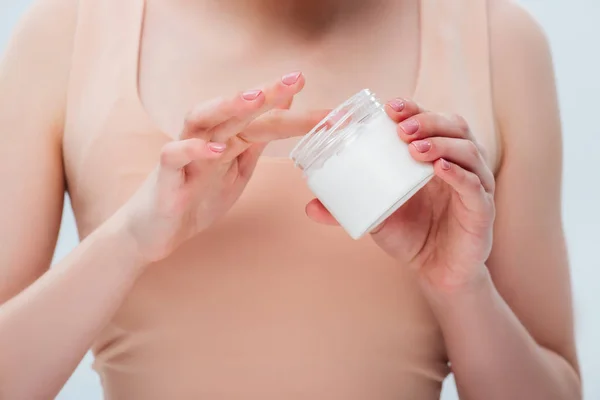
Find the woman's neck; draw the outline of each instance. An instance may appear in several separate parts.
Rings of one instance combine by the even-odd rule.
[[[249,30],[268,31],[271,35],[281,34],[295,36],[302,39],[317,40],[329,34],[332,30],[337,29],[341,26],[351,26],[381,13],[382,9],[395,2],[394,0],[207,0],[228,13],[236,16],[249,25]]]

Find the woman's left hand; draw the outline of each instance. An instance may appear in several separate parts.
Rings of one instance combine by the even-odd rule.
[[[471,284],[485,275],[485,263],[490,253],[492,244],[492,231],[495,215],[494,199],[495,179],[466,121],[460,116],[450,116],[423,110],[414,102],[406,100],[395,100],[386,105],[387,114],[398,124],[398,136],[409,145],[410,152],[415,160],[434,163],[435,176],[429,183],[372,233],[375,242],[384,250],[399,261],[416,269],[423,283],[432,289],[449,291]],[[307,214],[317,222],[334,223],[333,219],[318,200],[313,200],[307,207]]]

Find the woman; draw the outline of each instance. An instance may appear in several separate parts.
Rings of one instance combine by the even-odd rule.
[[[540,28],[517,5],[505,0],[452,1],[230,0],[211,1],[119,0],[39,0],[17,31],[0,70],[1,177],[4,188],[1,205],[2,275],[0,319],[0,398],[45,399],[55,396],[90,346],[108,399],[436,399],[451,366],[463,399],[578,399],[581,395],[573,328],[569,274],[560,216],[561,133],[549,49]],[[299,173],[285,157],[297,139],[337,104],[366,86],[387,100],[386,109],[415,159],[434,163],[436,178],[363,241],[352,241],[334,222],[323,206],[312,198]],[[70,194],[82,242],[72,253],[47,272],[58,230],[64,189]]]

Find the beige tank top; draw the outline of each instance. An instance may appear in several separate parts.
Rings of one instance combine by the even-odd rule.
[[[438,399],[443,379],[450,373],[440,328],[420,292],[412,273],[384,254],[368,237],[354,242],[340,229],[317,225],[306,218],[303,207],[312,197],[299,171],[283,158],[262,157],[245,192],[227,216],[164,261],[152,266],[139,280],[115,316],[94,343],[95,370],[99,373],[107,399],[139,400],[166,399],[339,399],[347,400]],[[81,0],[64,139],[64,155],[68,187],[81,238],[86,237],[130,197],[156,163],[161,146],[167,142],[167,136],[156,129],[144,111],[137,94],[137,73],[144,0]],[[467,117],[483,144],[497,160],[498,141],[495,133],[492,109],[486,0],[421,0],[421,64],[416,99],[430,109],[457,112]]]

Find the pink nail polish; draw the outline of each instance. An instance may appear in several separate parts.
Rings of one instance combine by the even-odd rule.
[[[404,101],[398,99],[390,102],[389,105],[394,111],[399,112],[403,111],[405,107],[405,105]]]
[[[243,93],[242,92],[242,96],[245,100],[250,101],[256,100],[260,95],[263,92],[260,90],[250,90],[252,91],[247,91]]]
[[[295,72],[283,76],[281,80],[286,85],[290,86],[296,83],[299,79],[302,73],[300,72]]]
[[[224,152],[226,148],[226,144],[222,143],[217,143],[211,142],[207,144],[210,150],[216,153],[222,153]]]
[[[410,119],[406,120],[401,123],[400,124],[401,129],[408,135],[410,135],[414,134],[418,131],[420,126],[418,121],[414,119]]]
[[[448,161],[444,159],[440,159],[441,163],[441,166],[443,170],[450,170],[451,166],[449,162]]]
[[[431,144],[429,141],[425,140],[418,140],[420,141],[416,141],[412,142],[412,145],[416,148],[418,152],[423,153],[424,153],[430,150],[431,148]]]

